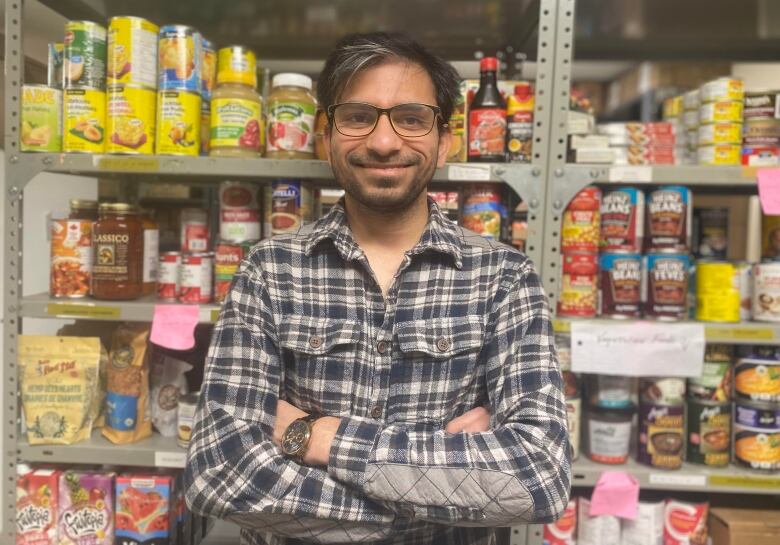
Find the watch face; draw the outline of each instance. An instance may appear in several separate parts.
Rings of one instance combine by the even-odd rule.
[[[309,433],[309,428],[306,423],[297,420],[290,425],[285,432],[282,439],[282,449],[285,454],[290,455],[297,455],[304,447],[308,441]]]

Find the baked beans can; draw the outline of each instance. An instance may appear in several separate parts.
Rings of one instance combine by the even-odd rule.
[[[770,348],[765,351],[760,351],[753,357],[739,358],[734,367],[734,395],[737,400],[741,400],[763,402],[780,403],[780,363],[774,350]]]
[[[180,220],[181,230],[181,251],[186,253],[193,252],[205,252],[210,248],[209,239],[208,212],[204,209],[192,208],[182,209]]]
[[[269,222],[272,235],[295,232],[312,219],[314,204],[313,192],[309,186],[299,181],[287,180],[279,180],[272,183],[270,199],[266,199],[269,210]]]
[[[700,87],[700,98],[702,103],[716,102],[721,101],[744,101],[744,84],[742,80],[728,77],[723,77],[707,82]]]
[[[643,282],[644,290],[643,306],[646,317],[664,320],[680,320],[685,318],[687,314],[690,260],[688,254],[676,252],[670,249],[648,254],[645,258],[644,273],[645,277]]]
[[[200,304],[209,303],[212,299],[212,282],[213,254],[207,253],[182,254],[182,263],[180,268],[179,287],[179,294],[178,298],[180,302],[191,304]]]
[[[178,446],[185,449],[188,448],[194,424],[194,418],[198,402],[198,393],[190,393],[179,397],[177,409],[177,442]]]
[[[651,251],[662,249],[672,249],[680,251],[686,251],[690,248],[692,221],[692,202],[690,189],[682,186],[663,186],[647,195],[647,205],[646,222],[647,226],[645,242],[646,250]]]
[[[645,224],[644,220],[645,206],[644,194],[641,190],[631,187],[626,187],[605,192],[601,201],[600,210],[600,248],[605,251],[626,250],[636,252],[641,252]]]
[[[506,211],[502,203],[502,195],[500,187],[493,185],[486,186],[476,185],[470,187],[465,191],[461,219],[462,226],[473,231],[482,236],[494,240],[500,240],[502,231],[502,218],[506,217]]]
[[[752,314],[753,319],[757,321],[776,322],[780,322],[780,263],[762,263],[753,266]]]
[[[661,405],[649,403],[640,403],[639,412],[639,435],[637,461],[653,467],[665,469],[677,469],[681,467],[683,462],[685,442],[684,429],[684,405]]]
[[[575,545],[576,541],[577,513],[577,500],[572,497],[569,501],[563,514],[557,521],[543,525],[543,545]]]
[[[108,85],[128,84],[153,89],[157,88],[157,52],[159,27],[153,23],[143,18],[130,16],[119,16],[110,18],[108,32],[107,65],[106,73]]]
[[[106,91],[99,89],[77,88],[79,89],[65,89],[63,93],[63,152],[105,153],[106,144],[105,133],[106,111]]]
[[[709,503],[690,503],[671,499],[667,499],[665,504],[664,513],[663,545],[705,545],[708,541],[708,517]]]
[[[599,306],[601,315],[616,318],[626,318],[639,317],[641,313],[641,306],[642,260],[640,254],[626,251],[604,252],[599,257],[600,280],[599,287]]]
[[[734,419],[735,423],[747,427],[774,430],[780,429],[780,405],[768,403],[744,402],[737,402],[735,405]]]
[[[227,296],[233,277],[237,271],[240,264],[256,241],[244,241],[241,243],[222,242],[215,247],[214,268],[214,302],[223,302]]]
[[[769,90],[765,91],[746,92],[744,98],[744,107],[743,116],[746,122],[755,119],[780,119],[780,91],[776,90]]]
[[[194,28],[183,25],[166,25],[160,28],[158,38],[158,86],[160,90],[179,90],[188,91],[200,95],[201,86],[200,61],[201,36]]]
[[[598,309],[598,255],[590,252],[573,252],[562,255],[562,270],[560,290],[557,307],[557,314],[564,317],[595,317]]]
[[[770,471],[780,470],[780,428],[771,429],[747,427],[736,423],[732,426],[734,430],[733,443],[733,457],[736,464],[752,469]]]
[[[65,89],[82,88],[104,89],[106,81],[106,29],[101,25],[88,21],[68,21],[65,26],[63,54],[63,73],[64,85]]]
[[[700,146],[697,150],[697,161],[699,165],[722,166],[737,165],[741,164],[742,146],[738,144],[715,144]]]
[[[220,217],[220,237],[223,241],[237,243],[260,239],[261,234],[260,217],[260,207],[258,199],[258,185],[250,183],[231,181],[225,181],[220,184],[219,189]]]
[[[212,42],[205,38],[201,38],[200,63],[201,81],[200,92],[205,102],[211,100],[212,92],[216,85],[217,61],[216,51]]]
[[[705,124],[732,122],[742,123],[743,119],[743,102],[739,101],[719,101],[717,102],[705,103],[700,106],[699,111],[699,124]]]
[[[567,420],[569,436],[569,441],[571,448],[571,459],[575,460],[579,457],[580,449],[580,425],[582,414],[582,399],[578,398],[566,398],[565,402],[567,413]]]
[[[25,84],[22,89],[22,103],[20,135],[20,150],[27,152],[62,152],[62,90],[41,85],[33,85]]]
[[[90,290],[92,263],[92,220],[69,220],[52,220],[50,227],[51,241],[50,296],[57,298],[80,298],[89,295]]]
[[[660,405],[668,405],[683,406],[686,390],[686,383],[684,378],[670,377],[642,377],[639,381],[640,398],[642,402]]]
[[[722,261],[699,260],[696,265],[696,319],[700,321],[719,322],[739,322],[743,317],[743,306],[749,318],[750,298],[750,267],[744,263],[734,263]]]
[[[155,138],[157,154],[170,155],[197,156],[200,152],[200,144],[201,132],[200,124],[201,116],[201,96],[192,92],[173,90],[160,90],[157,94],[157,107],[156,134]]]
[[[155,148],[154,144],[156,117],[156,91],[146,88],[128,85],[112,85],[107,88],[107,117],[106,122],[107,138],[106,149],[107,153],[140,154],[153,155]]]
[[[686,403],[686,435],[687,439],[686,462],[714,467],[723,467],[728,466],[730,458],[731,434],[731,404],[690,399]]]
[[[569,204],[563,215],[562,224],[562,231],[561,248],[564,253],[574,251],[583,251],[596,252],[598,248],[600,235],[600,211],[602,194],[600,189],[594,186],[588,186],[577,194]]]
[[[159,299],[169,301],[176,301],[179,291],[179,279],[181,263],[181,252],[170,251],[161,253],[159,259],[157,287],[157,295]]]

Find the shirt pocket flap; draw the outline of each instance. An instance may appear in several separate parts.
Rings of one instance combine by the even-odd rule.
[[[481,317],[475,316],[456,317],[447,317],[401,322],[397,324],[396,331],[400,349],[404,352],[420,352],[436,358],[448,358],[465,351],[479,348],[483,345],[484,327]]]
[[[357,321],[310,317],[295,315],[289,315],[278,325],[279,337],[279,342],[282,347],[297,352],[315,355],[327,353],[337,346],[342,345],[356,344],[359,340],[360,330],[360,325]]]

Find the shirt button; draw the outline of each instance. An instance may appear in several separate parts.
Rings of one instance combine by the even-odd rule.
[[[444,352],[448,351],[450,347],[450,343],[446,338],[442,337],[440,337],[436,342],[436,346],[439,351]]]
[[[376,346],[376,349],[379,354],[383,354],[386,352],[387,348],[387,343],[384,341],[379,341]]]
[[[372,408],[371,412],[371,416],[376,419],[379,419],[382,415],[382,407],[378,405]]]
[[[321,337],[317,336],[312,336],[309,341],[310,346],[315,349],[321,347],[323,341]]]

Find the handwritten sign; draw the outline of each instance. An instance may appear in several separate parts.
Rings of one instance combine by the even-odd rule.
[[[757,175],[758,189],[759,197],[764,214],[769,215],[780,215],[780,169],[776,168],[758,170]]]
[[[627,376],[652,376],[697,377],[702,374],[705,341],[703,324],[690,323],[671,324],[642,321],[622,324],[596,321],[573,321],[571,327],[572,349],[572,371]]]

